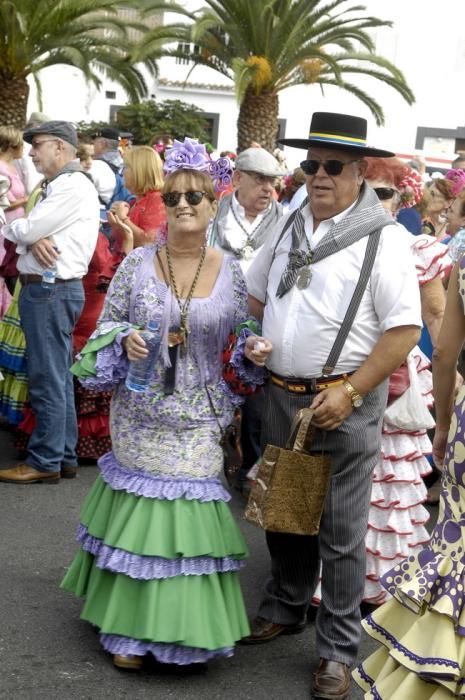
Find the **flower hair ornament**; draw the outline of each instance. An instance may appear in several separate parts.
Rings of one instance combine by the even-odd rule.
[[[423,195],[423,189],[424,191],[423,182],[421,176],[416,170],[407,166],[407,172],[397,187],[400,195],[400,208],[411,208],[419,203]]]
[[[218,194],[231,186],[233,169],[231,160],[227,157],[221,157],[216,160],[212,160],[208,154],[205,145],[200,143],[195,139],[185,137],[183,142],[175,140],[172,148],[166,150],[164,169],[165,174],[169,174],[177,170],[182,169],[202,171],[208,173],[213,181],[215,190]]]
[[[465,186],[465,171],[461,169],[451,169],[445,174],[445,179],[450,181],[452,185],[452,193],[455,198],[464,190]]]

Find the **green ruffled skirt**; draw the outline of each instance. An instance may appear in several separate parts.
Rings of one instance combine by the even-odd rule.
[[[133,494],[123,490],[114,490],[99,474],[83,505],[78,536],[81,546],[60,586],[86,599],[81,617],[100,628],[102,645],[111,653],[144,654],[151,653],[161,662],[185,664],[207,661],[212,658],[231,655],[236,641],[250,633],[239,582],[238,572],[247,554],[247,548],[227,505],[223,500],[190,500],[186,498],[167,499]]]

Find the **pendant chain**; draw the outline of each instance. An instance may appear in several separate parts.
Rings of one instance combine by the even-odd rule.
[[[249,232],[246,229],[242,223],[239,219],[234,209],[232,202],[230,204],[230,209],[236,222],[238,225],[246,235],[246,246],[252,244],[253,238],[255,233],[271,212],[271,209],[267,212],[264,218]]]
[[[206,245],[203,245],[199,262],[192,284],[184,303],[182,303],[175,279],[173,268],[168,246],[166,245],[165,249],[170,280],[171,285],[180,310],[180,324],[179,333],[185,343],[188,331],[187,317],[189,308],[200,274],[206,255]]]

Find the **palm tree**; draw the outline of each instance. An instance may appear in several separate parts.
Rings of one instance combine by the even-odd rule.
[[[140,24],[139,19],[132,21],[126,17],[118,15],[118,9],[145,6],[145,0],[128,0],[122,3],[115,0],[0,0],[0,123],[22,127],[25,122],[29,90],[27,78],[31,74],[36,82],[40,99],[40,72],[52,65],[65,64],[79,68],[88,80],[100,87],[102,74],[119,83],[131,99],[136,101],[147,92],[142,74],[129,59],[129,53],[133,45],[128,32],[131,28],[140,32],[147,29]],[[172,3],[151,1],[152,12],[165,9]]]
[[[191,24],[172,24],[171,39],[182,46],[161,49],[165,55],[187,57],[196,65],[208,66],[234,81],[237,99],[240,105],[238,124],[238,145],[240,151],[256,140],[270,151],[274,150],[278,124],[279,92],[286,88],[303,84],[334,85],[351,92],[369,107],[379,125],[384,123],[382,106],[358,85],[347,79],[348,74],[369,76],[395,89],[410,105],[415,99],[401,72],[392,63],[375,53],[374,43],[367,30],[378,27],[391,26],[391,22],[364,15],[365,6],[347,6],[348,0],[205,0],[205,8],[189,15]],[[138,47],[138,58],[160,55],[160,32],[156,29],[146,33]],[[164,26],[163,39],[169,38],[169,26]],[[186,53],[186,43],[191,46],[190,53]]]

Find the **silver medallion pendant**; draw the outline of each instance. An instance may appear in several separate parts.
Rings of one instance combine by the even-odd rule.
[[[245,245],[243,249],[241,251],[242,259],[246,260],[250,260],[252,257],[254,253],[254,248],[250,245]]]
[[[297,288],[302,290],[308,288],[312,277],[312,273],[309,266],[305,266],[300,269],[298,273],[297,278],[296,284]]]

